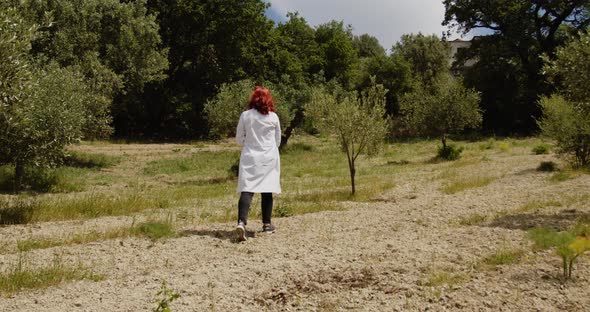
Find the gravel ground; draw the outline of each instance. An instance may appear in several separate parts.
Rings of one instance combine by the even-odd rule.
[[[152,311],[163,279],[182,296],[171,305],[173,311],[408,311],[586,311],[590,305],[590,261],[582,256],[576,267],[573,280],[564,282],[560,279],[560,260],[553,251],[533,251],[525,231],[534,226],[561,227],[569,225],[577,218],[590,215],[588,202],[571,200],[560,207],[547,207],[524,212],[517,209],[527,203],[590,194],[590,174],[558,183],[549,181],[549,174],[535,171],[537,164],[552,157],[515,154],[507,154],[459,168],[460,176],[491,176],[495,179],[485,187],[472,188],[450,195],[439,191],[444,180],[436,178],[438,165],[430,164],[394,177],[397,186],[374,201],[366,203],[347,202],[347,211],[325,212],[275,219],[278,231],[272,235],[258,233],[261,223],[254,219],[249,226],[251,238],[245,243],[237,243],[233,236],[233,224],[186,224],[178,237],[153,243],[144,239],[130,238],[30,251],[28,258],[32,265],[50,263],[57,253],[67,263],[84,265],[105,278],[101,282],[87,280],[65,283],[44,290],[26,291],[7,297],[0,297],[0,311]],[[72,222],[47,223],[0,228],[0,236],[4,242],[13,242],[31,235],[52,237],[91,229],[99,231],[131,223],[130,218],[122,217]],[[482,265],[484,257],[501,250],[523,250],[519,262],[493,267]],[[6,269],[19,258],[16,253],[0,254],[0,268]],[[471,216],[484,216],[480,222],[460,222]]]

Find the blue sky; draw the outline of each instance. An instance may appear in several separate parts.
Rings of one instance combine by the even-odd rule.
[[[352,24],[355,35],[367,33],[378,38],[382,46],[388,50],[398,41],[402,34],[421,32],[428,35],[434,34],[440,37],[446,28],[441,25],[444,18],[444,7],[441,0],[264,0],[272,4],[266,15],[278,22],[285,20],[286,13],[298,11],[307,21],[310,25],[315,26],[334,20],[342,21],[346,24]],[[458,38],[455,34],[451,39]]]

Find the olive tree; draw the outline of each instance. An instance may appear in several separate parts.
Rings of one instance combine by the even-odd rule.
[[[315,124],[321,132],[329,133],[337,137],[343,151],[347,157],[351,181],[351,192],[354,196],[356,189],[355,185],[356,165],[356,160],[363,152],[371,156],[378,152],[388,132],[390,122],[386,115],[385,105],[386,101],[385,97],[387,90],[381,85],[376,85],[373,78],[373,84],[357,98],[354,93],[339,96],[336,92],[330,93],[323,87],[318,87],[313,89],[310,102],[305,107],[306,114],[312,118]]]
[[[572,156],[572,163],[576,166],[586,166],[590,164],[590,93],[587,88],[590,83],[590,35],[582,33],[578,39],[571,40],[563,47],[557,49],[555,60],[546,66],[546,71],[552,79],[561,82],[559,93],[552,96],[541,98],[540,105],[544,114],[538,123],[543,134],[556,140],[559,152],[563,155]]]
[[[10,8],[0,11],[0,63],[0,76],[3,80],[0,84],[0,151],[0,164],[13,164],[15,169],[15,191],[21,188],[25,165],[50,166],[57,164],[64,154],[65,146],[78,140],[82,134],[82,127],[85,122],[85,104],[89,101],[88,88],[81,75],[71,70],[61,68],[54,63],[40,69],[32,66],[26,55],[30,47],[31,40],[35,34],[35,29],[21,20],[16,11]]]
[[[436,135],[441,137],[443,153],[447,148],[447,135],[461,131],[467,128],[476,128],[480,126],[482,121],[481,111],[478,105],[480,100],[479,93],[472,89],[465,88],[459,80],[448,75],[445,75],[435,81],[432,88],[418,87],[402,96],[400,100],[400,111],[404,123],[406,127],[416,134],[421,135]]]
[[[210,135],[223,138],[235,136],[236,127],[241,113],[247,108],[249,99],[256,84],[253,80],[247,79],[222,85],[218,93],[204,105],[204,109],[209,125],[210,131]],[[289,124],[292,115],[291,110],[291,105],[288,95],[289,90],[287,86],[282,84],[275,84],[268,82],[261,84],[270,90],[275,104],[276,113],[279,117],[282,126]]]

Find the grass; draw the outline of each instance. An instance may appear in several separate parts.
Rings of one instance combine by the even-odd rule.
[[[560,201],[554,200],[541,201],[537,200],[533,200],[522,205],[515,211],[518,213],[525,213],[527,212],[534,211],[548,207],[560,207],[563,205]]]
[[[505,248],[498,250],[493,253],[486,256],[481,260],[481,264],[491,267],[495,267],[497,266],[514,264],[518,263],[525,253],[523,249],[508,249]]]
[[[452,287],[461,284],[469,279],[468,275],[461,273],[455,273],[444,270],[442,271],[438,271],[430,273],[426,279],[421,283],[425,286],[433,287],[446,286]]]
[[[465,217],[460,217],[457,221],[456,219],[457,224],[465,226],[469,226],[481,224],[487,220],[487,216],[481,214],[475,213]]]
[[[82,196],[72,197],[35,198],[25,197],[20,197],[13,201],[0,200],[0,224],[22,224],[38,222],[70,220],[89,219],[106,216],[113,216],[128,215],[148,209],[163,208],[168,207],[169,203],[165,197],[161,197],[156,194],[136,193],[116,195],[112,194],[90,193]]]
[[[160,239],[174,237],[176,233],[173,228],[173,225],[169,222],[150,221],[152,222],[146,222],[138,225],[133,231],[137,235],[141,235],[146,237],[154,241]]]
[[[0,274],[0,293],[6,295],[10,295],[19,291],[37,289],[44,289],[65,282],[70,281],[87,279],[95,281],[101,281],[103,277],[92,273],[81,266],[77,266],[73,267],[64,265],[59,257],[55,257],[51,266],[40,268],[28,268],[21,253],[17,262],[7,272]]]
[[[441,189],[442,192],[446,194],[454,194],[463,191],[467,189],[478,188],[486,186],[492,182],[497,179],[497,177],[485,176],[469,176],[467,177],[455,178],[450,181],[446,182]]]
[[[121,238],[136,237],[142,237],[150,239],[154,241],[167,238],[175,237],[176,233],[174,229],[174,225],[169,221],[149,221],[135,225],[125,227],[121,227],[102,232],[92,231],[84,233],[75,234],[69,237],[61,238],[33,238],[17,241],[17,250],[20,252],[27,252],[31,250],[83,244],[92,242],[109,240]],[[9,248],[4,248],[4,251],[9,253],[11,252]]]

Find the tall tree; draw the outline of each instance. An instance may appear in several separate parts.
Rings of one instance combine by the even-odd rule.
[[[374,37],[368,34],[363,34],[359,36],[354,36],[353,41],[354,46],[357,51],[359,57],[363,58],[370,57],[380,57],[386,55],[385,50],[381,45],[376,37]]]
[[[316,41],[319,45],[322,59],[322,67],[327,81],[336,79],[347,88],[351,87],[353,71],[358,64],[358,55],[353,42],[352,26],[345,27],[343,22],[333,21],[317,26],[316,33]]]
[[[112,110],[115,120],[115,125],[118,134],[126,134],[138,124],[142,122],[143,107],[139,99],[146,84],[163,79],[168,63],[166,58],[167,50],[162,46],[155,17],[147,13],[145,0],[122,2],[118,0],[83,0],[79,1],[59,0],[23,0],[20,7],[29,20],[35,23],[51,22],[48,27],[42,28],[38,38],[33,43],[33,53],[36,59],[56,62],[63,67],[75,67],[85,75],[93,90],[103,95],[103,99],[96,99],[96,113],[105,114],[113,100]]]
[[[402,35],[401,40],[392,47],[393,55],[399,56],[407,60],[415,77],[426,86],[433,85],[434,81],[442,74],[446,74],[450,68],[450,47],[448,43],[433,35],[426,36],[420,33],[416,34],[406,34]]]
[[[154,119],[151,123],[152,128],[170,134],[184,136],[202,136],[207,134],[208,127],[203,113],[203,106],[207,99],[213,96],[222,84],[248,78],[261,81],[271,74],[267,55],[271,49],[273,22],[267,19],[264,13],[268,5],[261,0],[243,0],[237,1],[215,0],[202,1],[184,0],[173,1],[161,0],[148,0],[149,12],[156,15],[160,28],[160,33],[165,46],[170,47],[168,77],[164,83],[151,86],[146,101],[149,105],[148,109],[154,111]]]
[[[535,0],[500,0],[496,1],[478,0],[444,0],[446,10],[444,24],[466,33],[472,30],[485,29],[494,33],[483,40],[475,40],[470,52],[463,57],[477,57],[480,61],[468,70],[466,82],[482,92],[483,107],[486,112],[484,125],[492,131],[528,132],[536,128],[535,118],[541,114],[536,103],[540,96],[552,92],[552,87],[541,74],[544,63],[540,57],[543,53],[553,59],[556,47],[562,45],[564,38],[564,32],[586,30],[590,23],[590,6],[587,0],[557,0],[553,1]],[[510,68],[511,84],[500,78],[505,68]],[[501,116],[511,116],[509,120],[503,120]],[[489,61],[496,66],[491,69]]]

